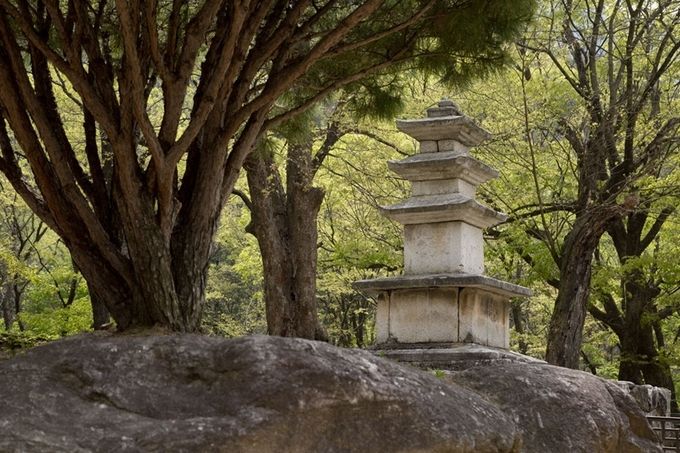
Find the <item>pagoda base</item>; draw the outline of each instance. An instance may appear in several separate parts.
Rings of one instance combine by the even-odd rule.
[[[382,292],[378,299],[376,326],[376,338],[378,343],[388,342],[403,343],[439,343],[443,342],[464,343],[472,343],[509,349],[509,298],[482,289],[465,287],[453,288],[425,288],[389,290]]]
[[[439,274],[441,275],[406,276],[355,282],[355,288],[375,293],[377,297],[376,340],[378,344],[443,343],[472,343],[505,349],[509,349],[509,297],[527,294],[527,289],[482,275],[460,274]]]
[[[546,363],[541,360],[504,349],[485,346],[472,343],[426,344],[405,344],[388,343],[375,345],[371,351],[379,356],[424,369],[432,369],[458,371],[480,366],[487,366],[502,363]]]

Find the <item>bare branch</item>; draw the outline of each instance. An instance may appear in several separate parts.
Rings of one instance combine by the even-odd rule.
[[[252,202],[248,196],[242,191],[237,189],[233,189],[232,191],[232,195],[234,195],[241,199],[242,201],[249,211],[252,211]]]

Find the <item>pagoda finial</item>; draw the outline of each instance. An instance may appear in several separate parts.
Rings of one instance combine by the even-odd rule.
[[[452,101],[446,98],[442,98],[442,100],[438,102],[437,107],[434,107],[427,109],[427,117],[432,118],[451,116],[464,116],[459,106]]]

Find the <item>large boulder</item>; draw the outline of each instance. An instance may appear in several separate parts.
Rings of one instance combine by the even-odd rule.
[[[523,451],[540,453],[545,452],[614,452],[618,453],[658,451],[657,440],[639,406],[615,382],[605,380],[584,372],[538,363],[511,363],[497,366],[471,368],[462,372],[450,374],[448,379],[457,384],[480,393],[499,407],[516,422],[522,433]]]
[[[86,335],[38,347],[18,357],[0,363],[0,452],[224,451],[229,452],[391,452],[660,451],[653,441],[654,435],[634,403],[621,390],[583,373],[546,366],[532,371],[519,364],[481,367],[440,377],[357,350],[343,350],[323,343],[270,337],[250,337],[233,340],[191,335],[147,336],[106,336]],[[546,435],[555,440],[547,444]]]

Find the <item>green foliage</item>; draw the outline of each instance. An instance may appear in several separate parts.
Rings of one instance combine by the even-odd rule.
[[[434,376],[440,379],[442,379],[446,376],[446,372],[444,370],[436,369],[431,370],[431,371]]]
[[[26,311],[22,312],[19,317],[26,327],[27,331],[34,335],[50,337],[51,338],[62,337],[87,331],[91,329],[92,319],[92,314],[90,301],[88,296],[84,296],[76,299],[69,307],[61,307],[54,304],[45,303],[45,299],[30,299],[27,303]]]
[[[27,349],[52,341],[58,338],[57,336],[53,336],[41,334],[37,334],[32,332],[10,331],[0,332],[0,355],[3,351],[12,354],[20,350]]]
[[[390,176],[386,164],[387,160],[402,157],[400,149],[409,145],[400,135],[390,131],[391,126],[374,119],[367,118],[355,125],[356,133],[345,135],[335,147],[331,157],[326,160],[317,178],[317,182],[326,192],[318,222],[320,246],[318,264],[318,296],[320,316],[334,343],[344,346],[366,346],[374,341],[374,323],[375,301],[352,289],[351,283],[358,280],[390,275],[400,271],[402,264],[402,234],[400,226],[384,218],[378,211],[377,206],[392,203],[406,195],[406,183]],[[371,132],[371,136],[360,133],[365,130]]]
[[[202,322],[202,330],[207,333],[229,337],[234,337],[255,333],[266,334],[266,324],[262,288],[262,267],[256,240],[251,236],[242,233],[249,221],[249,213],[241,203],[234,201],[225,208],[222,214],[220,227],[217,234],[209,268],[204,315]]]
[[[348,103],[349,108],[358,118],[369,117],[385,120],[390,120],[403,110],[404,106],[403,91],[403,86],[409,83],[407,78],[405,82],[395,83],[405,78],[399,75],[395,75],[390,78],[389,83],[381,83],[378,81],[365,80],[353,91]]]
[[[4,320],[1,329],[6,330],[6,325],[10,324],[8,335],[17,335],[21,338],[54,338],[89,330],[92,322],[91,307],[84,280],[73,268],[70,256],[64,246],[50,230],[29,210],[18,196],[10,190],[6,182],[0,178],[0,210],[3,214],[0,224],[0,307]]]
[[[630,107],[622,108],[626,101],[625,84],[609,83],[608,77],[626,64],[634,65],[637,85],[643,86],[656,61],[653,57],[669,25],[651,21],[637,30],[647,42],[634,51],[631,62],[617,59],[625,50],[630,10],[615,10],[614,2],[605,2],[601,17],[607,18],[600,29],[611,32],[590,40],[594,15],[585,11],[593,4],[578,1],[569,3],[545,2],[540,4],[536,22],[527,28],[512,54],[512,67],[470,87],[460,98],[463,110],[493,132],[495,139],[475,152],[481,159],[500,170],[501,178],[481,188],[480,193],[483,199],[511,215],[511,222],[494,230],[488,242],[488,271],[532,287],[537,294],[521,311],[528,327],[522,334],[514,333],[512,347],[540,350],[542,332],[534,327],[547,325],[542,311],[531,310],[538,303],[550,312],[554,294],[549,285],[560,283],[560,260],[566,235],[571,229],[576,215],[600,203],[615,202],[621,204],[633,192],[641,199],[639,210],[648,213],[641,236],[649,235],[656,217],[679,204],[678,144],[671,138],[658,161],[640,167],[637,173],[629,174],[621,190],[606,195],[603,171],[616,172],[616,167],[625,157],[623,150],[641,157],[661,126],[677,113],[677,55],[671,56],[669,70],[661,73],[653,100],[644,102],[635,124],[625,129]],[[647,303],[642,321],[645,326],[653,325],[656,344],[663,360],[677,368],[677,362],[666,361],[679,346],[676,323],[678,282],[677,247],[677,214],[673,213],[659,233],[658,240],[636,256],[617,255],[611,238],[603,237],[597,250],[591,285],[591,305],[603,312],[602,296],[609,296],[623,316],[627,316],[623,290],[625,279],[635,278],[661,293]],[[606,324],[588,318],[584,331],[583,353],[599,374],[613,378],[617,374],[620,340]],[[597,165],[583,162],[583,155],[565,135],[569,130],[577,131],[589,154],[595,156],[596,142],[589,139],[601,133],[603,124],[617,131],[607,150],[610,154],[596,178],[584,177],[583,171]],[[578,46],[592,70],[586,78],[578,79],[574,50]],[[598,120],[591,114],[589,101],[595,98],[605,112],[610,108],[617,120],[609,122],[608,112]],[[653,17],[662,4],[642,1],[640,23]],[[597,79],[597,92],[586,100],[578,90]],[[588,42],[597,43],[596,55],[585,55]],[[576,205],[584,194],[590,194],[588,205]],[[624,217],[624,227],[634,228],[629,217]],[[677,3],[668,3],[669,11],[677,12]],[[573,14],[568,18],[563,8],[573,8]],[[627,131],[635,132],[624,144]],[[637,100],[640,92],[634,91],[631,95]],[[563,31],[564,23],[573,31]]]

